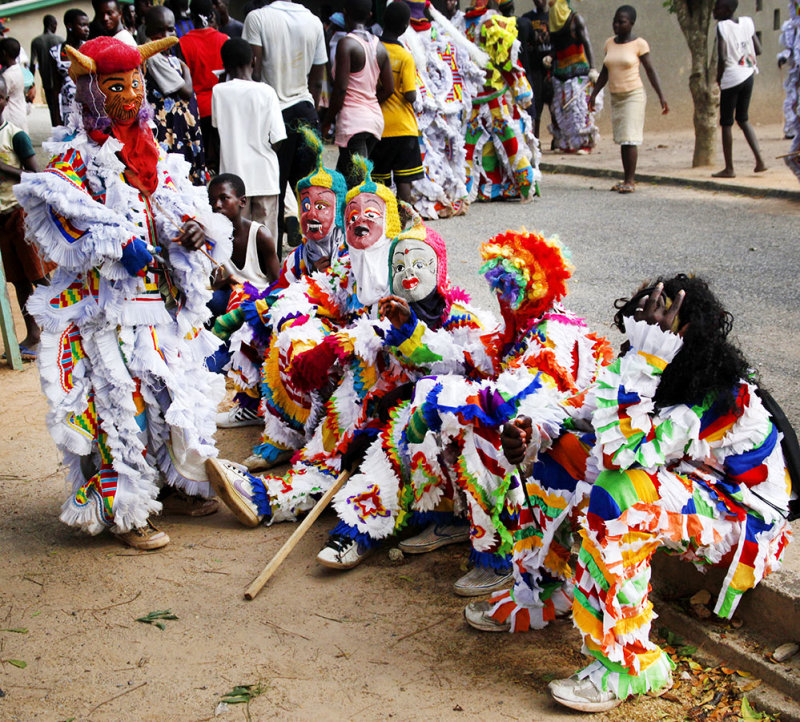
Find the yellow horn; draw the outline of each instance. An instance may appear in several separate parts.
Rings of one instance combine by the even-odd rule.
[[[179,39],[175,36],[171,36],[148,42],[137,47],[138,48],[142,61],[144,61],[170,47],[178,43]]]
[[[78,50],[69,45],[65,45],[64,50],[71,60],[70,71],[70,75],[75,79],[79,76],[96,73],[96,64],[95,60],[85,55]]]

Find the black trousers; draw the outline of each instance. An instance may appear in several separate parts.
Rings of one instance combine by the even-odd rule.
[[[308,125],[319,133],[320,129],[319,119],[313,104],[307,101],[303,101],[287,108],[282,111],[287,136],[277,151],[280,175],[279,180],[279,239],[283,238],[285,230],[284,214],[285,210],[284,195],[287,182],[291,187],[291,193],[295,192],[297,182],[302,178],[310,174],[315,166],[316,159],[314,153],[305,145],[304,138],[297,128],[304,124]],[[279,257],[281,245],[278,241]]]

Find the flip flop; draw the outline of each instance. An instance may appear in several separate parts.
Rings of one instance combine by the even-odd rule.
[[[19,349],[21,354],[22,360],[32,361],[36,360],[38,352],[34,348],[34,351],[25,345],[20,345]]]
[[[608,190],[612,191],[616,191],[619,192],[622,187],[624,184],[623,180],[614,185]]]
[[[633,184],[629,184],[623,183],[618,190],[619,193],[632,193],[636,190]]]

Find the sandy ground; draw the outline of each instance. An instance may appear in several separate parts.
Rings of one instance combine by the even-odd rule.
[[[554,706],[546,692],[547,680],[569,674],[582,665],[577,632],[565,621],[537,634],[503,636],[472,631],[461,618],[464,600],[453,595],[450,584],[464,572],[467,549],[463,545],[394,563],[383,548],[354,571],[342,574],[320,568],[313,559],[336,520],[330,510],[319,520],[255,601],[246,602],[241,593],[295,528],[291,523],[249,530],[240,526],[226,509],[205,519],[163,518],[160,524],[173,540],[164,550],[147,553],[124,548],[108,534],[86,538],[57,521],[65,489],[56,449],[44,425],[46,406],[33,364],[17,373],[0,364],[0,415],[3,441],[0,451],[0,551],[0,690],[0,720],[207,720],[213,718],[221,697],[239,684],[261,684],[265,691],[250,703],[251,719],[366,719],[439,720],[576,718]],[[643,699],[614,712],[610,720],[671,718],[677,710],[674,701]],[[218,432],[221,454],[243,459],[258,433],[252,428]],[[179,617],[162,630],[134,619],[167,608]],[[218,719],[245,719],[245,705],[230,705]],[[28,666],[19,669],[7,660],[20,660]]]

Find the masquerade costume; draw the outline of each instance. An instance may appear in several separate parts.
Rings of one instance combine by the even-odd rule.
[[[466,37],[488,54],[491,62],[485,72],[483,89],[473,99],[473,107],[466,129],[467,190],[470,200],[522,197],[527,198],[532,194],[538,194],[538,184],[542,176],[538,168],[540,154],[538,141],[533,134],[530,116],[524,111],[533,101],[532,92],[521,64],[518,59],[519,45],[515,18],[508,18],[487,9],[487,0],[476,0],[475,5],[464,15]]]
[[[589,79],[590,68],[583,44],[575,39],[573,32],[575,16],[567,0],[557,0],[550,8],[549,23],[550,38],[554,54],[553,73],[553,85],[554,97],[552,105],[557,126],[550,127],[557,148],[564,151],[589,150],[595,146],[598,138],[598,130],[594,122],[595,113],[588,110],[588,100],[594,85]],[[596,112],[602,110],[603,92],[600,92],[595,101]]]
[[[209,239],[205,247],[220,261],[230,256],[230,225],[226,218],[211,213],[204,188],[195,188],[188,182],[188,165],[179,155],[162,156],[139,108],[144,91],[138,69],[144,59],[175,42],[170,38],[133,49],[112,38],[102,37],[83,44],[81,52],[69,48],[83,117],[76,112],[45,147],[55,155],[43,173],[25,174],[15,191],[27,214],[27,236],[58,267],[50,286],[38,287],[28,307],[43,331],[39,363],[42,385],[49,402],[48,427],[64,457],[71,492],[61,511],[61,520],[95,535],[107,527],[119,534],[148,525],[148,516],[159,511],[159,477],[189,494],[208,497],[213,494],[202,467],[203,459],[216,455],[214,412],[224,393],[224,384],[205,369],[204,360],[218,344],[202,327],[208,316],[210,261],[203,255],[171,241],[184,219],[197,218]],[[125,98],[133,90],[139,103]]]
[[[782,24],[780,40],[785,49],[778,56],[779,60],[783,57],[788,63],[788,72],[784,81],[785,97],[783,108],[785,117],[784,134],[793,139],[790,152],[795,155],[785,158],[786,163],[800,180],[800,121],[798,117],[798,104],[800,100],[798,93],[800,86],[800,5],[794,0],[789,1],[789,18]]]
[[[607,342],[588,333],[584,322],[554,303],[566,293],[565,281],[572,269],[556,239],[547,240],[535,233],[505,233],[485,243],[481,253],[486,262],[482,270],[501,300],[505,324],[482,339],[490,357],[490,369],[474,369],[470,376],[442,375],[419,380],[413,398],[391,409],[391,421],[366,453],[361,475],[365,481],[386,478],[381,506],[392,512],[391,520],[381,520],[383,527],[390,530],[433,520],[447,523],[452,511],[470,518],[472,546],[471,560],[476,566],[506,571],[513,541],[510,532],[522,501],[519,485],[501,450],[500,426],[521,413],[530,416],[543,446],[559,435],[562,421],[568,414],[577,416],[583,398],[579,391],[590,385],[608,352]],[[354,525],[362,532],[368,526],[363,519]],[[342,498],[336,498],[337,512],[342,505]],[[347,485],[360,481],[355,475]]]
[[[631,349],[601,373],[594,395],[593,425],[598,439],[592,455],[601,471],[591,491],[586,515],[581,521],[581,546],[575,578],[574,620],[584,639],[583,651],[595,660],[578,674],[620,698],[666,687],[672,664],[666,653],[648,639],[653,613],[648,597],[651,555],[661,546],[702,568],[723,563],[728,570],[714,610],[720,617],[731,618],[744,592],[778,567],[791,532],[786,517],[790,490],[778,432],[751,383],[743,380],[734,388],[734,408],[730,412],[713,394],[696,406],[680,404],[656,409],[653,400],[662,374],[683,347],[682,337],[626,316],[624,327]]]
[[[465,37],[463,33],[425,0],[404,0],[411,10],[410,26],[401,39],[414,57],[417,74],[417,117],[425,177],[412,183],[414,207],[424,219],[464,214],[468,205],[466,182],[466,150],[463,127],[472,110],[472,102],[483,85],[484,68],[489,58]],[[424,13],[427,6],[433,19],[429,20]]]
[[[315,271],[314,262],[326,257],[332,265],[347,252],[343,231],[343,213],[347,186],[342,174],[322,166],[322,144],[315,132],[309,128],[300,128],[306,143],[315,154],[316,166],[310,174],[299,181],[296,188],[301,219],[312,218],[311,224],[319,223],[317,211],[311,207],[320,203],[313,196],[313,189],[327,190],[334,194],[332,222],[321,239],[303,237],[303,242],[283,261],[279,278],[262,292],[246,284],[239,297],[240,303],[229,304],[229,313],[215,324],[215,332],[222,336],[230,335],[232,355],[228,374],[237,392],[235,400],[239,406],[256,411],[262,401],[263,365],[253,359],[268,359],[270,355],[272,329],[269,311],[271,307],[287,288]],[[263,402],[270,413],[280,418],[290,413],[284,404],[284,395],[265,389]]]

